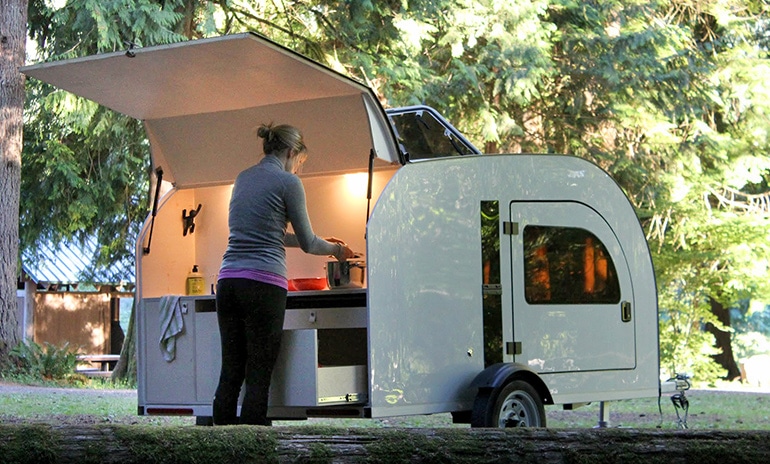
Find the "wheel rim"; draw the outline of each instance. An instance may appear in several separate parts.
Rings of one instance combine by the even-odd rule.
[[[502,404],[499,415],[498,426],[502,428],[521,427],[539,427],[536,401],[524,392],[520,391],[513,391],[505,399]]]

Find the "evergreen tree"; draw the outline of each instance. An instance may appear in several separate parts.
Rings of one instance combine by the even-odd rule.
[[[25,49],[27,5],[26,0],[0,0],[0,92],[0,172],[0,252],[0,367],[4,364],[10,351],[16,344],[20,336],[18,328],[17,311],[16,284],[18,253],[18,210],[20,191],[20,180],[22,141],[22,114],[24,98],[24,79],[19,70],[24,61]]]
[[[730,326],[724,311],[742,300],[766,300],[770,251],[768,232],[768,86],[767,82],[768,6],[767,0],[585,0],[417,0],[379,1],[299,0],[279,2],[170,0],[166,1],[72,0],[56,10],[43,0],[31,1],[29,28],[41,59],[57,59],[140,46],[245,31],[256,32],[370,84],[387,106],[423,103],[436,107],[477,145],[489,152],[560,152],[591,159],[612,174],[631,199],[648,234],[657,272],[661,313],[661,354],[667,371],[695,370],[702,376],[735,375],[735,358],[729,354],[730,340],[717,332]],[[23,175],[22,247],[34,247],[35,241],[95,233],[103,238],[99,260],[130,259],[136,231],[148,208],[148,147],[139,123],[34,82],[29,88]],[[713,354],[724,371],[710,361]]]

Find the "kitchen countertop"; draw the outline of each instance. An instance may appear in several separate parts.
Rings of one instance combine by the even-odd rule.
[[[286,310],[312,308],[316,309],[329,308],[367,308],[367,288],[339,288],[335,289],[299,291],[288,292]],[[194,305],[196,312],[215,312],[215,306],[214,302],[216,295],[208,294],[204,295],[185,295],[180,297],[185,313],[187,305]],[[145,298],[148,301],[158,301],[161,297]]]
[[[287,309],[292,309],[310,307],[314,308],[335,307],[367,307],[367,288],[346,288],[343,289],[289,292],[287,300]]]
[[[332,298],[336,296],[347,295],[364,295],[368,292],[366,288],[353,287],[351,288],[343,288],[319,290],[289,291],[287,295],[288,298],[301,297],[328,297]],[[214,294],[206,294],[202,295],[180,295],[182,298],[200,300],[204,300],[215,299],[216,295]],[[145,299],[159,299],[162,297],[149,297]]]

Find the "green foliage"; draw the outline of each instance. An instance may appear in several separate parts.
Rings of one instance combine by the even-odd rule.
[[[141,123],[31,79],[27,84],[28,99],[25,115],[20,215],[20,240],[22,250],[38,250],[41,243],[66,240],[83,241],[86,237],[96,236],[100,245],[93,257],[91,269],[104,268],[117,261],[133,263],[134,249],[140,226],[147,214],[150,161],[149,148]],[[29,32],[38,47],[30,52],[42,59],[62,59],[127,48],[126,40],[141,46],[183,40],[183,36],[174,31],[183,15],[177,11],[182,5],[181,1],[113,1],[73,0],[58,8],[46,1],[34,0],[30,3]],[[103,276],[99,279],[116,282],[126,279],[125,275]],[[93,274],[80,276],[84,280],[95,279]]]
[[[148,149],[140,123],[63,92],[51,92],[36,82],[32,101],[40,109],[28,113],[25,125],[22,184],[23,195],[20,206],[20,236],[23,248],[38,249],[37,244],[46,241],[56,243],[64,239],[84,239],[88,236],[97,236],[100,244],[92,269],[122,260],[133,262],[133,248],[141,222],[147,213],[147,201],[149,161]],[[128,276],[101,276],[108,281],[120,281]]]
[[[75,374],[77,362],[78,351],[70,348],[68,343],[58,347],[47,342],[42,346],[34,342],[23,342],[12,349],[9,356],[10,360],[9,374],[13,376],[27,376],[36,380],[65,380]]]
[[[417,17],[432,28],[423,27],[422,52],[414,56],[418,67],[429,71],[427,77],[416,76],[416,80],[425,81],[413,87],[419,92],[414,96],[398,94],[396,104],[423,102],[439,109],[467,135],[481,143],[501,143],[507,147],[507,141],[524,133],[523,109],[543,98],[544,85],[555,70],[551,57],[553,36],[556,31],[552,24],[542,21],[542,15],[547,10],[548,2],[523,2],[476,1],[472,2],[440,2],[436,9],[417,13]]]
[[[158,1],[148,0],[69,0],[62,7],[45,0],[30,0],[29,29],[30,36],[38,45],[37,52],[45,59],[60,59],[77,57],[101,52],[116,51],[128,48],[127,41],[142,46],[184,41],[184,36],[176,32],[177,25],[184,17],[180,11],[185,3],[181,0]]]
[[[0,424],[0,433],[3,437],[0,447],[3,457],[3,462],[7,463],[20,464],[28,463],[45,464],[57,462],[57,454],[58,448],[56,435],[50,433],[50,428],[42,425],[27,425],[16,428],[9,424]]]
[[[737,361],[757,355],[770,354],[770,336],[760,332],[753,331],[737,333],[737,330],[733,340],[733,347]]]
[[[116,439],[130,450],[130,462],[142,463],[153,462],[168,462],[172,463],[187,462],[193,463],[228,462],[278,462],[277,450],[279,445],[276,435],[269,428],[247,427],[154,427],[132,426],[114,428]]]
[[[634,0],[414,0],[382,1],[296,0],[285,2],[217,1],[73,0],[57,10],[44,0],[30,1],[30,33],[43,59],[77,56],[126,48],[125,39],[144,46],[212,35],[252,30],[370,84],[386,105],[431,104],[445,115],[474,142],[488,151],[562,152],[590,159],[608,171],[627,192],[647,232],[655,262],[660,296],[662,363],[666,370],[691,370],[702,379],[717,376],[720,368],[710,363],[712,339],[701,329],[714,319],[707,303],[710,297],[728,308],[747,298],[757,301],[770,299],[770,160],[770,97],[768,51],[770,40],[770,6],[766,0],[650,1]],[[29,85],[22,196],[22,247],[31,248],[39,238],[52,240],[95,232],[102,238],[99,260],[130,259],[137,225],[146,214],[149,149],[139,124],[37,84]]]
[[[718,352],[714,347],[714,336],[702,329],[707,322],[718,324],[707,303],[699,298],[698,294],[689,293],[682,286],[686,282],[685,278],[669,282],[659,294],[659,304],[663,309],[659,323],[659,336],[661,367],[661,376],[672,379],[677,373],[687,373],[694,377],[694,381],[709,383],[725,374],[725,370],[714,363],[711,356]]]
[[[735,332],[733,340],[733,347],[736,359],[740,361],[755,355],[770,354],[770,311],[767,311],[764,304],[755,301],[754,304],[743,304],[732,310],[732,326]]]

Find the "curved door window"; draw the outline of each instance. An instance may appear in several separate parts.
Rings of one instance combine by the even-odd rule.
[[[581,228],[527,225],[523,232],[525,292],[526,301],[530,304],[614,304],[620,302],[620,288],[614,264],[606,247],[593,233]]]

